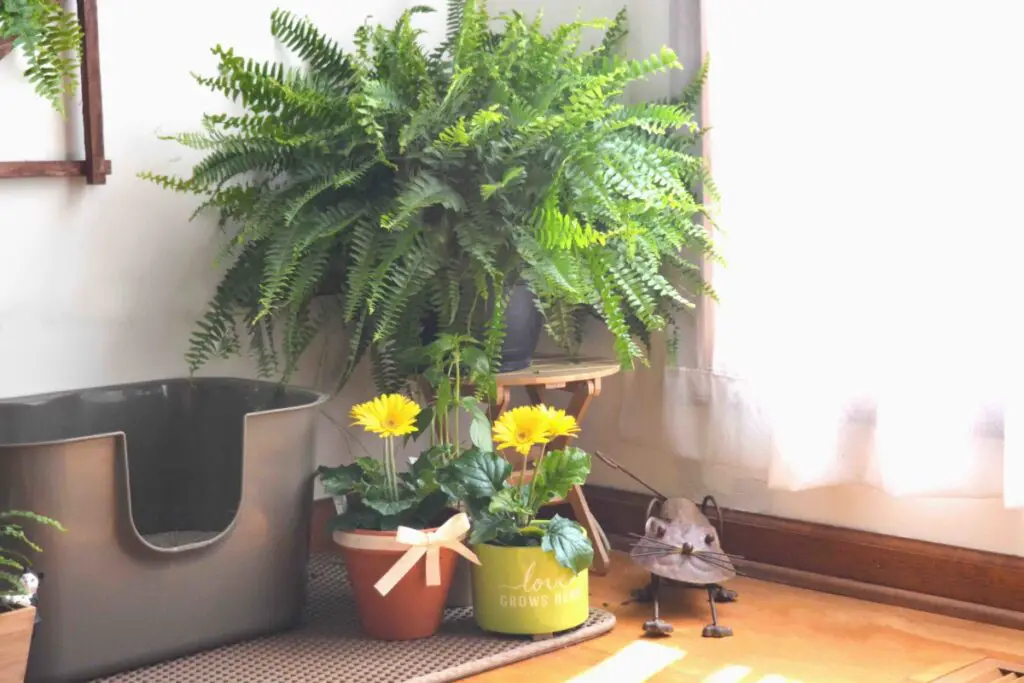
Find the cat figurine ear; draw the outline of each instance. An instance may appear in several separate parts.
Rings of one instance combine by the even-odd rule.
[[[648,517],[645,527],[645,536],[654,539],[659,539],[664,536],[667,526],[667,522],[657,517]]]

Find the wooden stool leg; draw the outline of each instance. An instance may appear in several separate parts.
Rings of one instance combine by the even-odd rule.
[[[496,420],[511,402],[510,389],[509,387],[498,385],[494,402],[489,408],[489,418],[492,422]]]
[[[566,413],[574,417],[581,426],[593,398],[599,395],[601,387],[599,379],[570,384],[565,389],[571,393],[570,402],[566,409]],[[553,441],[550,447],[554,450],[559,450],[565,448],[569,438],[563,437]]]
[[[604,543],[604,536],[595,517],[590,510],[580,485],[574,485],[569,492],[567,498],[577,520],[585,529],[591,541],[594,551],[594,557],[592,570],[594,574],[602,576],[607,574],[610,566],[610,559],[609,550]]]
[[[610,566],[609,548],[604,543],[604,535],[585,498],[582,487],[576,485],[570,490],[567,497],[576,519],[586,529],[594,550],[593,573],[600,576],[607,574]],[[599,395],[601,388],[600,379],[571,384],[568,388],[573,394],[566,412],[570,415],[574,416],[581,425],[592,400],[595,396]],[[568,442],[567,437],[553,441],[551,447],[556,450],[564,448]]]
[[[604,542],[605,536],[590,509],[581,486],[572,486],[566,498],[572,508],[575,518],[585,529],[594,549],[594,559],[591,572],[597,575],[602,576],[608,573],[610,565],[610,550]],[[600,395],[601,385],[600,379],[595,379],[556,385],[571,393],[571,398],[566,410],[567,414],[572,415],[581,424],[594,397]],[[510,404],[510,388],[499,386],[496,403],[491,409],[491,420],[495,419]],[[544,389],[542,385],[529,385],[525,387],[532,405],[538,405],[544,403]],[[564,437],[553,441],[550,446],[551,451],[565,448],[569,440]]]

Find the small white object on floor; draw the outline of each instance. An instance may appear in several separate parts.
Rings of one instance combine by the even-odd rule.
[[[22,594],[9,595],[0,597],[4,604],[10,605],[15,607],[24,608],[30,607],[34,605],[39,585],[39,578],[34,572],[25,572],[19,579],[23,592]]]

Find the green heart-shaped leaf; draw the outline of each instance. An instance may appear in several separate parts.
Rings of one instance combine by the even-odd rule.
[[[469,496],[474,497],[491,498],[507,486],[506,481],[511,473],[511,464],[500,456],[492,452],[484,452],[477,448],[471,448],[456,460],[454,464]]]
[[[534,478],[535,500],[543,504],[555,499],[564,498],[572,486],[585,484],[591,468],[591,456],[577,447],[568,447],[563,450],[546,454],[539,465]]]
[[[484,512],[473,517],[473,522],[469,540],[470,544],[479,544],[491,542],[504,534],[515,533],[516,527],[514,520],[504,515],[495,515]]]
[[[365,489],[362,469],[355,464],[331,468],[322,466],[317,469],[318,478],[327,493],[333,496],[344,496],[353,492],[360,492]]]
[[[471,441],[476,448],[484,452],[493,452],[494,448],[492,436],[492,429],[490,421],[482,414],[478,417],[475,415],[470,424],[470,437]]]
[[[505,513],[513,515],[523,515],[532,516],[532,512],[520,499],[519,490],[514,488],[505,488],[497,493],[491,500],[488,508],[489,512],[497,514],[501,513]]]
[[[555,515],[547,526],[546,533],[542,539],[541,546],[544,551],[553,552],[558,563],[576,573],[589,568],[593,560],[593,548],[582,527],[574,521]]]
[[[363,502],[365,506],[374,510],[386,517],[391,516],[395,516],[413,508],[417,505],[418,500],[414,498],[406,498],[395,501],[391,501],[380,498],[364,498]]]

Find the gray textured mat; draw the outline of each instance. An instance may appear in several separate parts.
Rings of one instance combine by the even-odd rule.
[[[295,630],[224,647],[93,681],[100,683],[438,683],[460,679],[584,641],[612,630],[616,617],[603,609],[592,609],[588,621],[579,628],[551,639],[536,642],[525,638],[495,636],[479,631],[470,609],[449,609],[438,636],[418,641],[384,642],[365,638],[359,631],[355,608],[340,557],[322,554],[312,559],[310,592],[303,626]]]
[[[143,535],[144,540],[154,546],[162,548],[175,548],[187,545],[205,542],[214,539],[223,532],[213,531],[169,531]]]

